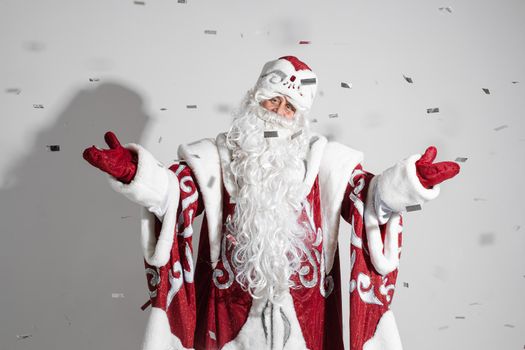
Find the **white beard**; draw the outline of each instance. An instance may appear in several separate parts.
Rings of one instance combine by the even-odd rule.
[[[232,220],[232,233],[236,242],[232,256],[237,282],[255,298],[266,298],[276,302],[292,285],[289,276],[298,271],[303,257],[301,246],[307,232],[297,219],[302,209],[301,203],[307,195],[303,182],[305,174],[305,166],[304,161],[309,147],[307,119],[297,111],[293,122],[262,108],[252,95],[248,95],[242,109],[234,120],[225,140],[232,153],[231,171],[238,186],[238,192],[234,214]],[[277,131],[279,137],[264,137],[264,131]],[[301,134],[297,136],[298,130],[302,130]]]

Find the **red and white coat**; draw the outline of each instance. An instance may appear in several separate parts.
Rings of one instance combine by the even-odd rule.
[[[397,350],[402,348],[394,316],[389,307],[394,293],[401,246],[401,213],[406,206],[420,204],[436,197],[439,193],[439,185],[430,190],[423,187],[416,176],[415,162],[421,155],[410,156],[376,177],[362,169],[363,154],[318,135],[312,136],[304,180],[309,190],[305,195],[300,219],[310,224],[310,232],[303,248],[306,259],[298,274],[292,276],[295,286],[279,305],[253,298],[239,286],[235,279],[230,257],[233,242],[224,234],[235,207],[236,186],[227,170],[231,157],[225,145],[225,135],[221,134],[215,139],[206,139],[179,147],[179,156],[183,161],[167,168],[138,144],[125,145],[138,153],[139,163],[134,180],[127,185],[110,178],[113,188],[144,207],[141,232],[141,239],[152,308],[144,339],[143,350],[215,349],[234,350],[302,350],[343,349],[340,263],[350,265],[350,350]],[[351,224],[351,246],[340,248],[350,250],[350,261],[340,262],[338,251],[339,224],[341,217]],[[193,221],[200,213],[205,215],[201,229],[197,261],[193,261]]]

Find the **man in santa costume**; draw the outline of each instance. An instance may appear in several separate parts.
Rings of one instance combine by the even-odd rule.
[[[141,241],[152,308],[144,340],[143,350],[199,349],[250,350],[300,350],[343,349],[341,285],[340,268],[338,249],[338,232],[341,217],[351,224],[351,241],[349,261],[340,262],[350,266],[350,349],[355,350],[397,350],[402,348],[393,313],[390,309],[395,287],[401,246],[402,214],[408,206],[421,204],[437,197],[440,189],[438,184],[460,172],[455,162],[433,163],[437,150],[430,146],[423,155],[414,154],[376,176],[362,169],[362,153],[310,131],[307,117],[317,90],[317,77],[308,66],[292,55],[266,63],[254,88],[248,92],[235,116],[230,129],[213,139],[205,139],[180,146],[178,156],[182,160],[167,169],[139,144],[128,144],[123,147],[112,132],[106,133],[105,138],[110,148],[101,150],[94,146],[84,150],[84,158],[91,164],[108,173],[112,188],[144,207],[141,232]],[[196,262],[193,261],[193,220],[204,213]]]

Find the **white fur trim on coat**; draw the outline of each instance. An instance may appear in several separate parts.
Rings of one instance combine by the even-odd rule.
[[[191,350],[194,348],[185,348],[178,337],[172,334],[167,316],[165,311],[154,306],[151,311],[147,326],[146,327],[142,349],[145,350]]]
[[[393,312],[390,310],[383,314],[377,326],[373,337],[368,340],[363,346],[363,350],[402,350],[402,346],[399,334]]]
[[[389,218],[387,222],[384,244],[381,235],[379,224],[380,224],[374,203],[377,186],[378,177],[376,175],[370,182],[367,195],[367,199],[365,202],[364,219],[365,229],[369,254],[373,265],[377,272],[384,276],[398,268],[399,264],[399,254],[400,250],[399,243],[399,234],[401,233],[400,218],[400,213],[393,213]]]
[[[223,180],[221,175],[220,160],[215,140],[207,138],[188,144],[180,146],[178,150],[179,157],[185,160],[193,171],[202,194],[208,227],[210,248],[210,258],[212,263],[212,267],[215,267],[219,259],[222,228],[222,188]]]
[[[129,144],[124,147],[136,152],[138,156],[137,172],[130,184],[125,184],[115,179],[110,177],[109,181],[114,190],[123,194],[128,198],[144,207],[141,220],[141,244],[145,260],[148,264],[158,267],[164,266],[169,260],[175,233],[176,217],[179,201],[180,192],[178,179],[172,171],[166,168],[141,146],[134,144]],[[163,222],[160,234],[156,239],[154,229],[155,219],[153,214]]]
[[[363,153],[336,142],[329,142],[324,149],[322,156],[321,165],[319,171],[319,177],[321,200],[321,208],[323,216],[323,247],[325,251],[326,258],[325,262],[326,270],[326,275],[330,272],[333,265],[334,258],[337,247],[339,226],[340,222],[341,206],[348,182],[353,170],[363,159]]]
[[[392,167],[386,170],[379,176],[378,183],[378,188],[380,200],[389,208],[394,212],[401,212],[405,211],[407,206],[422,204],[437,197],[439,194],[440,189],[439,185],[435,185],[432,189],[425,188],[420,182],[417,176],[415,162],[422,157],[418,153],[399,162]]]

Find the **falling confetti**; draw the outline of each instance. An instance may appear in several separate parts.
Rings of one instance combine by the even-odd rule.
[[[483,90],[485,94],[489,95],[490,93],[489,89],[485,88],[482,88],[482,90]]]
[[[466,162],[468,158],[462,157],[458,157],[454,160],[457,162]]]
[[[319,121],[315,118],[311,120],[312,123],[316,123]]]
[[[197,107],[197,105],[187,105],[186,108],[189,109],[196,109]]]
[[[144,304],[141,306],[141,310],[143,311],[150,305],[151,305],[152,302],[151,299],[149,300]]]
[[[510,83],[514,84],[518,84],[520,82],[518,81],[513,81]]]
[[[121,220],[122,219],[130,218],[132,216],[121,216]]]
[[[124,294],[122,293],[112,293],[112,298],[124,298]]]
[[[166,109],[168,108],[162,108],[159,110],[164,111],[168,110]]]
[[[439,327],[438,330],[444,330],[449,328],[449,326],[441,326],[443,327]]]
[[[212,187],[215,181],[215,177],[214,176],[210,177],[210,178],[208,182],[207,187],[210,188]]]
[[[310,44],[311,42],[312,41],[302,40],[298,42],[300,43],[298,44]]]
[[[448,13],[452,13],[452,8],[450,7],[440,7],[439,10],[443,12],[443,11],[447,11]]]
[[[346,88],[350,89],[352,88],[352,84],[351,83],[341,82],[341,86],[342,88]]]
[[[332,113],[334,114],[329,114],[328,117],[331,118],[338,118],[338,114],[336,113]]]
[[[464,319],[467,317],[463,316],[457,316],[454,318],[459,319]]]
[[[192,154],[191,156],[195,158],[200,159],[200,156],[197,154]]]
[[[89,81],[92,82],[97,82],[101,80],[98,78],[89,78]]]
[[[21,335],[16,335],[16,336],[18,340],[25,339],[32,337],[32,334],[19,334]]]
[[[428,108],[427,111],[427,113],[439,113],[439,108]]]
[[[176,2],[183,4],[187,3],[186,2],[186,0],[179,0]]]
[[[516,225],[515,227],[515,231],[516,231],[520,230],[521,226],[520,225]]]
[[[71,321],[68,316],[64,314],[65,319],[68,321],[68,325],[71,326],[72,322],[71,324]]]
[[[42,109],[45,107],[41,104],[33,104],[33,107],[38,109]]]
[[[482,305],[481,303],[477,302],[472,302],[474,303],[470,303],[469,306],[473,306]]]
[[[145,2],[141,1],[134,1],[134,4],[139,5],[145,5]]]
[[[482,245],[492,245],[494,242],[494,233],[490,232],[486,232],[479,235],[479,244]]]
[[[56,152],[60,151],[60,146],[58,145],[47,145],[46,147],[52,152]]]
[[[515,328],[515,326],[511,324],[504,324],[504,327],[513,328]]]
[[[216,340],[216,336],[214,332],[210,331],[209,332],[210,339],[215,340]]]
[[[217,34],[217,30],[204,30],[204,33],[207,34],[215,35]]]
[[[21,93],[21,90],[17,88],[9,88],[5,90],[6,93],[10,93],[18,95]]]
[[[403,282],[403,286],[407,288],[409,288],[409,283],[407,282]]]
[[[276,131],[264,131],[264,138],[271,138],[278,137],[278,132]]]
[[[422,205],[416,204],[418,205],[414,205],[408,206],[406,208],[407,212],[417,211],[422,209],[421,206]]]
[[[488,199],[482,198],[477,197],[472,199],[477,202],[478,201],[485,201]]]
[[[495,131],[499,131],[508,127],[508,125],[504,125],[494,128]]]
[[[316,78],[309,78],[307,79],[301,79],[301,84],[304,85],[312,85],[316,84]]]
[[[409,83],[413,83],[413,82],[412,78],[407,76],[403,75],[404,79]]]
[[[158,142],[159,143],[161,143],[162,139],[162,137],[159,137]]]
[[[294,139],[302,134],[302,130],[300,130],[298,131],[292,135],[291,136],[292,141]]]

